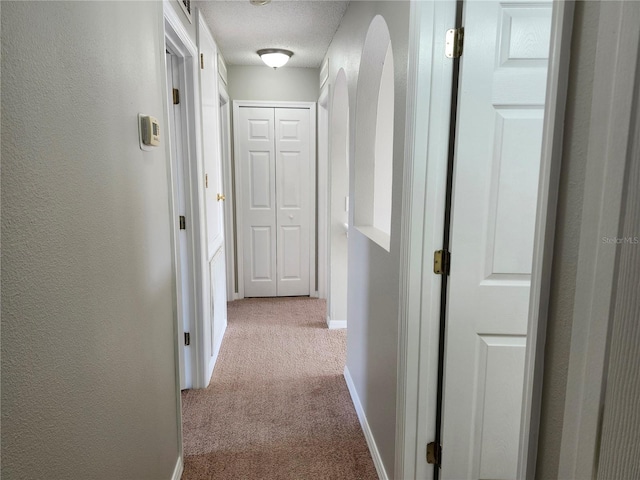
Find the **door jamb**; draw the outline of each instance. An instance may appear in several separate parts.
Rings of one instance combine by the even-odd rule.
[[[236,179],[240,179],[240,164],[235,146],[239,141],[236,122],[239,117],[239,108],[244,107],[291,108],[310,109],[310,130],[311,134],[310,143],[310,175],[309,184],[315,186],[316,182],[316,147],[317,141],[316,118],[316,102],[268,101],[233,100],[233,136],[235,171]],[[238,278],[238,299],[244,299],[244,268],[243,253],[242,212],[242,196],[239,192],[238,184],[236,184],[236,225],[238,226],[236,234],[237,244],[236,254]],[[314,212],[316,211],[316,196],[311,194],[310,211],[313,216],[310,226],[310,253],[309,257],[310,267],[309,273],[310,291],[310,296],[317,296],[317,291],[314,291],[316,272],[316,225]]]
[[[435,429],[435,414],[440,296],[440,283],[432,272],[432,255],[442,241],[447,153],[448,126],[451,95],[452,62],[444,57],[444,32],[455,24],[455,2],[414,1],[410,2],[412,9],[409,38],[409,67],[407,105],[407,128],[405,142],[405,167],[401,253],[396,433],[395,478],[433,478],[433,468],[426,468],[425,450],[427,442],[432,441]],[[573,15],[573,2],[556,1],[553,6],[550,65],[548,74],[547,97],[541,166],[529,316],[529,332],[531,340],[527,342],[525,369],[525,394],[531,396],[532,401],[523,403],[521,438],[519,450],[518,473],[527,472],[527,478],[535,470],[546,321],[550,283],[548,266],[552,257],[559,169],[563,131],[561,127],[554,129],[555,122],[561,126],[567,94],[568,62]],[[429,97],[419,97],[420,92],[431,92]]]
[[[330,184],[330,161],[329,154],[330,150],[329,127],[330,109],[329,102],[330,86],[326,81],[321,90],[317,103],[318,107],[317,142],[317,182],[316,186],[317,206],[317,227],[318,231],[317,238],[317,292],[319,298],[328,298],[329,292],[330,268],[328,251],[329,235],[330,211],[329,200]]]
[[[225,102],[219,105],[220,110],[221,144],[222,173],[223,177],[222,182],[223,187],[226,197],[224,209],[225,215],[224,220],[225,228],[224,232],[225,238],[226,269],[227,283],[227,301],[235,300],[236,296],[236,251],[235,240],[234,201],[233,175],[231,135],[231,102],[227,90],[226,85],[220,76],[218,89],[220,99],[218,100]],[[223,118],[226,118],[226,125],[223,121]],[[222,127],[226,126],[226,130]]]
[[[183,59],[184,63],[184,70],[181,80],[186,88],[182,98],[185,104],[184,131],[186,131],[188,148],[185,152],[185,179],[187,202],[187,214],[191,230],[190,247],[192,254],[192,275],[194,302],[193,307],[194,317],[191,322],[192,375],[191,384],[193,388],[202,388],[201,381],[203,366],[203,361],[198,341],[202,330],[202,322],[204,317],[202,297],[203,289],[202,277],[197,272],[202,271],[203,258],[201,250],[202,245],[200,215],[199,191],[200,185],[197,166],[201,161],[201,148],[199,106],[199,93],[197,87],[198,70],[199,66],[197,48],[174,9],[165,2],[163,9],[164,19],[165,43],[170,46],[174,54]],[[180,391],[178,386],[178,396]]]

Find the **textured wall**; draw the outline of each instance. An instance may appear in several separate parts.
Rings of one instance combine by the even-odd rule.
[[[2,477],[8,479],[170,479],[179,454],[175,360],[174,311],[168,200],[167,160],[165,155],[166,127],[164,120],[162,2],[2,2],[2,108]],[[136,117],[139,111],[160,118],[163,145],[147,153],[139,149]]]
[[[570,348],[581,224],[588,139],[589,132],[597,30],[600,7],[598,2],[576,2],[574,26],[571,50],[571,62],[566,114],[566,121],[557,215],[549,314],[546,339],[541,418],[536,477],[540,479],[557,479],[565,404],[565,396]]]
[[[265,66],[243,66],[229,65],[228,70],[228,93],[232,100],[298,101],[316,102],[319,94],[319,69],[313,68],[302,68],[282,67],[275,70]]]
[[[635,134],[632,141],[634,146],[627,165],[626,199],[623,204],[622,238],[631,240],[616,247],[619,253],[618,274],[614,310],[612,318],[609,361],[606,390],[602,420],[602,434],[597,478],[602,480],[640,478],[640,409],[637,402],[640,395],[640,305],[638,294],[640,287],[640,196],[640,114],[638,93],[635,95]]]
[[[391,251],[387,252],[355,229],[351,229],[349,237],[348,328],[347,366],[350,372],[387,472],[392,474],[394,466],[397,360],[399,286],[401,204],[405,130],[405,114],[409,17],[409,3],[404,1],[360,1],[351,2],[328,50],[330,70],[329,81],[333,82],[340,68],[344,69],[348,84],[350,108],[350,145],[351,173],[353,169],[356,110],[356,93],[360,57],[368,28],[375,15],[381,14],[389,27],[394,58],[395,74],[394,156],[391,237]],[[350,181],[351,223],[353,220],[353,177]]]

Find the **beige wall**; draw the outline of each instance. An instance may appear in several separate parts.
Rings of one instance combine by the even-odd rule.
[[[590,119],[596,45],[596,39],[600,8],[599,2],[585,1],[576,3],[574,26],[571,50],[571,62],[566,114],[566,123],[558,205],[549,315],[547,329],[541,417],[536,477],[540,479],[557,479],[565,404],[565,394],[566,390],[576,283],[578,252],[580,237]]]
[[[329,82],[334,83],[340,67],[344,69],[348,85],[350,114],[350,172],[354,171],[354,142],[356,127],[356,95],[360,57],[368,28],[375,15],[381,14],[389,27],[394,58],[395,74],[395,100],[393,162],[393,186],[391,236],[391,248],[389,253],[354,228],[349,231],[349,249],[347,365],[388,475],[392,476],[394,470],[398,324],[400,249],[400,232],[404,151],[409,17],[409,1],[358,1],[351,2],[327,52],[330,67]],[[353,224],[354,179],[350,178],[350,224]]]
[[[266,66],[240,66],[228,65],[228,92],[231,100],[289,101],[317,102],[319,93],[319,68],[300,68],[282,67],[275,70]]]
[[[179,420],[175,364],[174,300],[165,135],[160,146],[149,153],[139,150],[136,114],[145,112],[161,120],[161,132],[166,132],[164,97],[164,50],[162,2],[1,2],[2,80],[2,477],[8,479],[108,479],[170,479],[179,455]]]

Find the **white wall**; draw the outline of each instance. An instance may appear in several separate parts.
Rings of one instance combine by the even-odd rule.
[[[290,101],[297,101],[316,102],[319,94],[319,69],[313,68],[294,68],[285,66],[275,70],[266,66],[244,66],[228,65],[228,92],[231,100]]]
[[[170,239],[164,94],[164,50],[162,2],[3,2],[2,9],[2,341],[2,477],[9,479],[170,479],[179,454],[179,420],[176,390],[174,314],[175,308]],[[136,117],[139,111],[160,118],[163,145],[148,153],[139,149]]]
[[[380,81],[380,92],[378,100],[375,143],[373,199],[373,226],[390,236],[392,189],[391,191],[392,164],[389,160],[393,154],[393,140],[392,136],[393,128],[393,110],[394,106],[393,89],[393,79],[394,71],[392,47],[390,43],[386,53]]]
[[[409,28],[409,3],[404,1],[360,1],[351,2],[328,50],[330,70],[329,79],[335,79],[339,69],[344,68],[348,80],[350,109],[350,146],[351,169],[353,173],[356,89],[360,56],[369,25],[376,14],[382,14],[389,28],[395,63],[395,107],[394,132],[393,197],[390,252],[386,251],[356,230],[351,228],[349,240],[348,316],[347,365],[385,467],[387,473],[392,475],[394,465],[398,327],[401,204],[403,168],[408,36]],[[351,222],[353,219],[353,195],[354,181],[350,178]]]
[[[347,321],[347,284],[348,240],[345,227],[348,222],[348,214],[346,206],[346,200],[349,194],[349,170],[348,165],[349,137],[348,133],[349,125],[349,104],[347,80],[343,70],[337,74],[336,80],[331,80],[332,95],[330,101],[330,162],[331,166],[330,189],[330,294],[328,304],[330,319],[336,321]]]

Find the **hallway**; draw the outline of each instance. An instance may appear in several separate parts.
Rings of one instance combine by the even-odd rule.
[[[247,299],[228,303],[228,327],[211,383],[207,389],[183,391],[182,400],[185,466],[182,480],[211,479],[290,479],[309,478],[338,479],[376,479],[377,475],[343,376],[346,352],[346,330],[327,330],[325,300],[300,297],[273,299]]]

